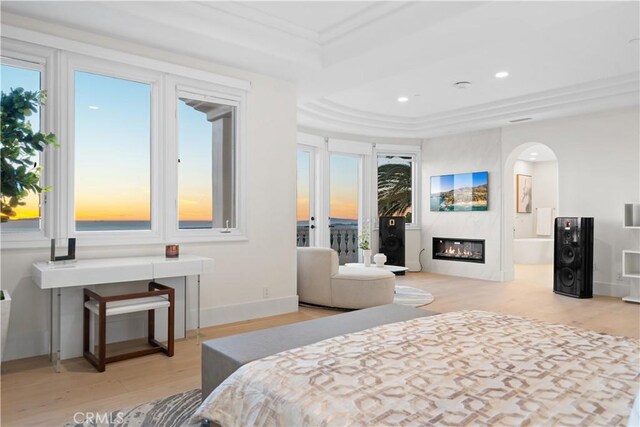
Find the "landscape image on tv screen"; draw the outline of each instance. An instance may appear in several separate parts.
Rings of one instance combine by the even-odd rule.
[[[488,211],[488,172],[484,172],[478,172],[437,176],[431,177],[430,206],[431,211]]]

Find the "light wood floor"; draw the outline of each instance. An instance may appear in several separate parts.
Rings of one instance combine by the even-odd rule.
[[[99,412],[110,411],[200,387],[200,346],[191,338],[176,343],[175,357],[168,358],[160,354],[109,364],[105,373],[97,373],[83,358],[63,361],[63,373],[55,374],[45,356],[3,363],[1,381],[1,408],[0,419],[2,426],[59,426],[73,420],[75,412]],[[435,311],[444,312],[467,309],[477,309],[517,315],[571,325],[596,331],[638,338],[640,334],[640,305],[624,303],[619,298],[599,297],[583,300],[554,295],[551,288],[551,266],[517,266],[515,281],[504,283],[490,282],[424,273],[411,273],[398,278],[398,283],[428,290],[435,296],[435,301],[424,308]],[[302,307],[295,313],[203,329],[203,338],[208,339],[297,322],[340,313],[336,311]]]

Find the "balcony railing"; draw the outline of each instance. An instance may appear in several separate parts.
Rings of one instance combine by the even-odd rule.
[[[330,228],[330,247],[338,253],[339,263],[342,265],[346,263],[358,262],[358,231],[357,226],[347,225],[335,225]],[[298,247],[309,246],[309,230],[308,226],[298,226],[296,242]]]

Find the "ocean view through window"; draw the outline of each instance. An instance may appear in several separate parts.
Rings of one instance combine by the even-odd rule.
[[[340,265],[349,262],[357,262],[358,258],[358,221],[359,215],[360,161],[359,157],[339,154],[330,154],[330,198],[329,202],[330,220],[329,224],[330,232],[329,241],[330,245],[338,254]]]
[[[179,149],[178,168],[178,229],[195,229],[232,228],[236,226],[235,215],[235,132],[236,106],[210,101],[205,97],[194,94],[181,93],[178,100],[178,145]]]
[[[1,224],[2,232],[24,232],[37,231],[41,229],[41,196],[34,193],[30,193],[23,201],[25,204],[15,207],[16,216],[11,218],[6,222]],[[22,88],[26,91],[36,92],[41,89],[41,71],[25,67],[2,64],[0,70],[1,89],[3,93],[7,94],[13,89]],[[29,122],[34,132],[39,132],[41,124],[41,119],[40,108],[38,111],[30,116],[27,121]],[[41,156],[37,154],[31,158],[33,167],[39,167],[41,162]]]
[[[134,81],[80,71],[75,71],[74,145],[75,151],[75,231],[123,231],[151,229],[151,85]]]

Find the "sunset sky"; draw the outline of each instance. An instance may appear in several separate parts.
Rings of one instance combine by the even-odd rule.
[[[358,219],[358,159],[354,157],[332,154],[330,158],[330,217],[335,218]],[[309,185],[310,181],[309,160],[309,153],[299,151],[297,165],[297,221],[309,220]]]
[[[81,72],[76,72],[76,136],[76,219],[82,221],[150,221],[150,192],[150,125],[151,85]],[[178,101],[178,131],[180,163],[179,168],[179,220],[212,220],[212,124],[206,120],[206,115],[191,108],[182,101]]]
[[[205,113],[196,110],[189,106],[184,101],[178,100],[178,119],[179,123],[178,138],[180,163],[179,168],[179,221],[213,221],[212,195],[212,123],[208,121]]]
[[[75,72],[75,218],[81,221],[105,221],[150,220],[150,123],[151,85],[82,72]]]

